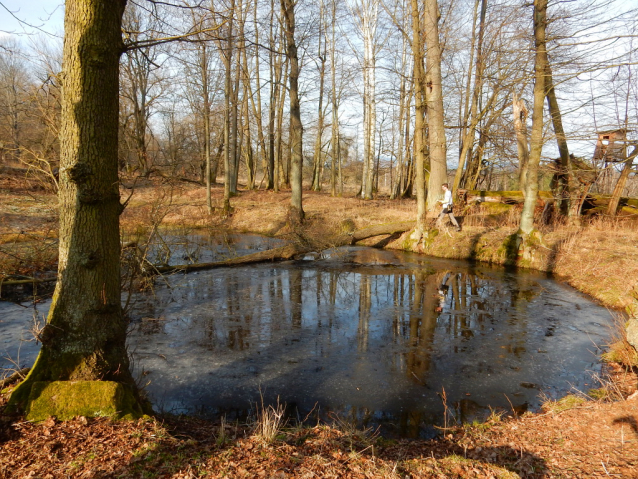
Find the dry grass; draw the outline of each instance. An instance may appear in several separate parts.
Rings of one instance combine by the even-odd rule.
[[[454,478],[462,479],[495,478],[635,477],[635,458],[638,451],[634,418],[638,404],[634,401],[607,403],[592,401],[554,414],[531,415],[496,422],[488,428],[458,428],[435,440],[398,441],[379,438],[367,444],[351,441],[347,431],[324,425],[286,430],[274,441],[267,443],[244,427],[214,424],[189,418],[169,418],[163,423],[153,420],[133,421],[113,421],[103,418],[78,418],[63,423],[51,419],[37,425],[0,415],[0,476],[9,478],[38,477],[158,477],[173,478],[198,477],[347,478],[421,478],[425,479]]]
[[[254,417],[252,423],[253,435],[261,441],[267,444],[272,443],[282,431],[285,426],[285,405],[280,403],[278,397],[276,404],[270,405],[265,405],[263,395],[261,395],[261,402],[254,405]]]
[[[638,353],[634,347],[629,344],[624,323],[625,319],[624,315],[617,313],[612,313],[613,325],[610,329],[610,338],[607,350],[602,357],[604,361],[621,364],[630,368],[638,368]]]
[[[638,237],[638,228],[635,224],[601,217],[580,228],[564,227],[553,234],[556,261],[554,267],[554,273],[568,277],[571,284],[578,289],[593,296],[603,303],[614,308],[625,308],[633,302],[638,283],[638,251],[636,244]]]

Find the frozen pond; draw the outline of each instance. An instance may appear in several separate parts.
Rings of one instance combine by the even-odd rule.
[[[285,401],[292,415],[303,418],[310,413],[325,419],[335,415],[368,426],[380,425],[384,433],[409,437],[428,436],[443,419],[443,390],[450,410],[459,421],[487,415],[490,408],[521,411],[540,406],[539,393],[552,397],[568,392],[572,387],[585,391],[598,385],[590,377],[599,370],[598,356],[608,337],[609,312],[567,286],[538,273],[503,269],[398,252],[355,247],[343,248],[313,260],[216,269],[186,275],[175,274],[155,283],[154,291],[134,296],[129,314],[132,320],[129,340],[135,371],[158,411],[244,419],[262,394],[266,402]],[[24,341],[33,322],[34,309],[0,302],[0,354],[23,366],[33,363],[38,345]],[[45,315],[49,302],[37,305],[37,315]],[[4,358],[3,367],[12,365]]]

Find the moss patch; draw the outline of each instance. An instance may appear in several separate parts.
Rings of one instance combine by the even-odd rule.
[[[500,215],[508,212],[515,207],[514,205],[503,203],[489,202],[479,203],[478,208],[479,214],[486,215]]]
[[[69,420],[77,416],[96,417],[113,417],[119,419],[133,419],[141,417],[142,413],[135,400],[133,392],[123,384],[109,381],[56,381],[54,382],[35,382],[31,389],[26,414],[26,420],[38,422],[43,421],[52,416],[64,421]]]
[[[559,413],[567,410],[576,408],[580,406],[586,402],[586,398],[569,394],[562,398],[557,401],[549,400],[542,404],[542,409],[547,412],[555,413]]]

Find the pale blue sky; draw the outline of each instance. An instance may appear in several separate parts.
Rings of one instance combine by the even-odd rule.
[[[0,35],[5,36],[8,34],[35,34],[45,32],[55,35],[62,35],[63,30],[64,0],[0,0]],[[26,23],[22,23],[16,19],[21,20]],[[13,18],[12,14],[18,18]]]

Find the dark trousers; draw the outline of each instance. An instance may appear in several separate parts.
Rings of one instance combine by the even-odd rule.
[[[438,217],[436,223],[436,225],[440,227],[442,224],[444,217],[444,216],[448,215],[452,224],[457,228],[459,228],[458,222],[457,221],[453,214],[453,210],[451,206],[445,206]]]

